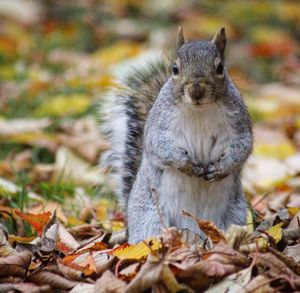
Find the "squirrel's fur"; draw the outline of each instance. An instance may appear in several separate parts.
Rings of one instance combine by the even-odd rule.
[[[149,58],[144,57],[144,62],[134,61],[134,65],[129,65],[129,70],[125,73],[125,77],[117,81],[118,86],[110,90],[105,97],[100,110],[101,130],[105,135],[110,143],[110,149],[102,154],[100,162],[101,167],[106,168],[110,168],[110,177],[120,204],[125,210],[127,206],[128,197],[135,179],[141,161],[143,141],[143,132],[146,119],[149,112],[161,88],[169,77],[171,73],[171,59],[167,56],[152,56]]]
[[[182,209],[200,218],[214,221],[219,228],[225,229],[231,224],[246,224],[246,205],[240,181],[241,168],[252,148],[252,135],[251,122],[245,105],[239,92],[230,79],[224,65],[224,53],[226,42],[225,30],[221,28],[212,41],[200,41],[186,42],[181,29],[177,41],[177,58],[171,75],[170,62],[163,59],[155,63],[136,69],[126,78],[122,88],[112,93],[113,98],[110,102],[115,104],[113,110],[111,105],[107,107],[110,111],[106,117],[104,126],[112,147],[101,160],[112,167],[112,174],[119,174],[116,184],[118,194],[127,213],[130,242],[135,242],[160,233],[163,226],[174,226],[201,234],[194,220],[182,215]]]

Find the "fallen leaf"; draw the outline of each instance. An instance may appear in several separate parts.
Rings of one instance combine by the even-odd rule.
[[[0,120],[0,135],[6,135],[4,136],[11,135],[22,134],[28,132],[35,132],[45,128],[51,125],[51,121],[46,118],[42,118],[44,119],[22,119],[4,120]]]
[[[250,263],[248,258],[234,250],[227,245],[220,242],[221,243],[217,244],[213,250],[203,253],[202,256],[205,259],[194,264],[182,271],[179,271],[176,276],[177,276],[178,280],[187,284],[194,289],[201,290],[205,290],[212,282],[229,275],[237,272],[243,268],[247,267]]]
[[[126,284],[125,282],[118,279],[113,273],[108,270],[103,273],[103,275],[97,281],[94,288],[94,292],[101,293],[123,293],[125,292]]]
[[[286,158],[291,155],[295,154],[296,150],[292,143],[287,137],[284,132],[265,127],[266,126],[255,126],[253,132],[254,130],[254,138],[255,140],[253,154],[259,156],[277,158],[281,159]]]
[[[277,224],[273,226],[269,229],[267,231],[268,235],[270,235],[275,241],[277,244],[282,238],[282,229],[283,223],[278,223],[280,224]]]
[[[128,281],[130,281],[135,277],[139,270],[141,266],[142,265],[138,262],[131,264],[125,268],[121,270],[118,274],[118,278],[124,281],[130,282]]]
[[[24,213],[20,211],[16,210],[15,212],[17,216],[18,216],[22,219],[30,224],[37,232],[40,237],[42,234],[43,229],[49,221],[51,216],[51,214],[50,212],[46,212],[39,214]]]
[[[23,251],[9,256],[0,258],[0,277],[2,278],[11,276],[16,277],[25,277],[29,266],[31,262],[32,254],[28,251]]]
[[[84,277],[84,275],[82,271],[72,268],[59,262],[58,263],[58,268],[60,273],[67,278],[76,281],[81,281]]]
[[[238,292],[241,293],[249,293],[247,292],[256,293],[274,293],[278,292],[278,291],[270,286],[271,280],[272,279],[270,279],[264,275],[259,275],[255,277]]]
[[[287,166],[283,162],[278,159],[271,158],[267,158],[262,156],[258,156],[251,154],[243,170],[243,184],[247,190],[251,191],[256,190],[263,192],[268,191],[275,187],[280,185],[288,180],[291,175]]]
[[[59,178],[65,182],[72,182],[78,184],[82,184],[95,185],[95,186],[101,183],[101,176],[100,171],[98,167],[93,167],[87,162],[75,155],[72,151],[65,147],[59,147],[56,153],[55,164],[55,170],[54,177],[58,180]]]
[[[247,238],[249,238],[250,234],[247,228],[248,227],[236,225],[231,225],[227,230],[225,234],[225,237],[227,244],[233,248],[238,250],[241,245],[246,243],[247,242]]]
[[[58,235],[57,249],[67,254],[68,253],[72,251],[77,249],[80,245],[74,238],[67,230],[64,226],[60,224],[59,226]]]
[[[69,293],[92,293],[97,292],[99,291],[95,291],[95,284],[81,283],[80,283],[74,287],[73,288]]]
[[[155,238],[151,238],[146,240],[144,241],[146,242],[139,242],[141,243],[131,245],[127,243],[113,249],[110,253],[111,254],[122,260],[139,260],[147,256],[150,252],[157,251],[161,248],[161,243],[159,239]]]
[[[114,263],[115,259],[115,257],[108,254],[106,254],[100,251],[97,251],[92,253],[93,258],[96,269],[96,275],[100,275],[105,271],[111,267]]]
[[[62,264],[71,268],[82,272],[85,276],[89,276],[96,272],[97,270],[94,259],[92,253],[88,252],[83,252],[85,253],[76,253],[70,254],[64,257],[61,261]]]
[[[8,235],[6,231],[2,226],[1,224],[0,226],[0,257],[6,257],[12,255],[17,254],[16,250],[12,248],[8,240]]]
[[[91,100],[89,96],[85,95],[74,94],[68,96],[60,95],[52,97],[50,100],[46,100],[41,106],[36,109],[35,114],[38,116],[63,116],[72,115],[84,112],[91,106]]]
[[[214,223],[210,221],[203,220],[196,217],[185,211],[183,211],[183,215],[190,217],[196,221],[199,227],[206,235],[208,237],[212,240],[213,243],[217,243],[221,241],[225,241],[224,235],[222,231],[218,229]]]
[[[164,259],[160,259],[150,254],[147,259],[146,263],[143,265],[138,273],[128,285],[126,289],[126,293],[133,293],[144,292],[144,290],[148,289],[161,282],[167,288],[168,292],[174,293],[182,291],[187,292],[193,292],[189,287],[183,284],[178,283],[178,282],[167,264]]]
[[[39,286],[32,283],[1,283],[0,286],[0,292],[21,292],[32,293],[45,292],[49,292],[50,290],[50,286],[46,285],[43,285]]]
[[[74,287],[79,283],[74,281],[73,281],[66,279],[66,278],[59,275],[46,270],[42,270],[44,271],[39,271],[30,275],[28,278],[28,281],[41,285],[46,285],[46,284],[54,288],[62,290],[68,290]]]
[[[225,279],[213,286],[209,289],[204,292],[206,293],[236,293],[247,292],[249,291],[244,291],[245,286],[250,282],[251,278],[252,269],[251,267],[240,271],[234,274],[228,275]]]
[[[284,249],[283,253],[288,256],[293,258],[296,262],[299,262],[300,260],[300,244],[297,244],[292,246],[288,246]]]

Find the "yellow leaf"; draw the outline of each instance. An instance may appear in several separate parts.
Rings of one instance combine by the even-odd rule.
[[[295,216],[300,210],[300,208],[296,207],[288,207],[288,211],[290,215]]]
[[[277,244],[282,238],[282,229],[283,223],[279,223],[267,230],[267,232],[275,241]]]
[[[84,222],[80,220],[76,217],[70,216],[67,217],[67,222],[69,226],[74,227],[72,226],[77,226],[85,224]]]
[[[111,231],[116,232],[124,229],[125,225],[124,227],[124,222],[122,221],[112,220],[108,220],[103,222],[102,223],[103,227],[108,230],[113,230]]]
[[[100,61],[102,65],[106,66],[110,65],[127,58],[133,57],[139,54],[141,50],[141,46],[136,44],[137,43],[123,42],[119,42],[110,47],[102,49],[94,54],[94,58],[96,61]]]
[[[157,251],[161,248],[161,243],[159,239],[155,238],[149,238],[143,242],[133,245],[127,244],[129,243],[120,246],[112,250],[111,254],[122,260],[139,260],[147,256],[150,252]]]
[[[256,155],[260,155],[269,157],[280,158],[280,159],[285,158],[296,153],[296,150],[294,146],[289,142],[285,142],[285,143],[276,144],[258,143],[254,145],[253,153]]]
[[[63,116],[81,113],[87,110],[91,103],[91,99],[86,95],[80,95],[72,95],[68,96],[60,95],[53,97],[49,101],[45,101],[40,107],[36,109],[36,115],[41,116]]]
[[[247,228],[248,232],[252,233],[254,231],[253,222],[253,217],[250,209],[247,209]]]

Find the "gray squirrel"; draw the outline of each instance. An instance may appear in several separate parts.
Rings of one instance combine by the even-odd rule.
[[[252,125],[246,106],[240,93],[229,77],[224,64],[224,53],[227,40],[224,27],[220,29],[211,41],[186,41],[183,30],[179,27],[175,61],[165,57],[141,67],[133,69],[123,81],[123,86],[109,94],[106,105],[102,111],[104,119],[103,129],[113,147],[101,157],[102,166],[110,166],[120,203],[127,213],[129,242],[136,243],[151,236],[160,235],[164,226],[175,226],[203,236],[195,221],[183,215],[181,211],[186,211],[202,219],[213,221],[220,229],[225,230],[232,224],[242,225],[246,223],[246,203],[240,180],[242,167],[253,148]]]

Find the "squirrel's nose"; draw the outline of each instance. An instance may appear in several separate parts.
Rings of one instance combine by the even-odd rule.
[[[205,88],[202,86],[198,84],[195,83],[193,84],[189,87],[189,94],[192,99],[199,100],[204,97],[205,92]]]

